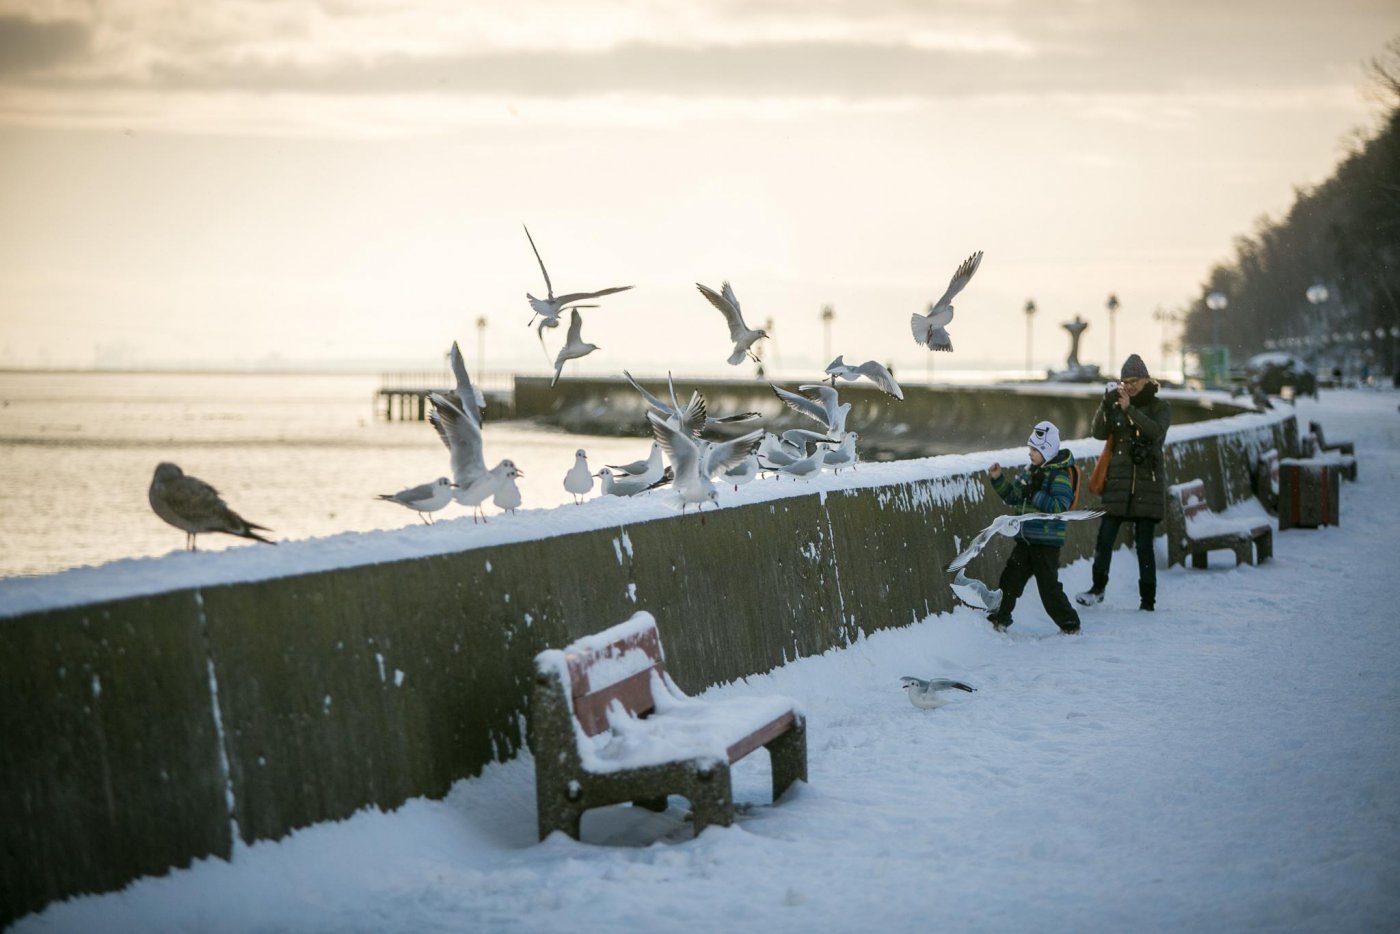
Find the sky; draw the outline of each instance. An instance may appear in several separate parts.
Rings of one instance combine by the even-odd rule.
[[[1340,488],[1341,526],[1275,532],[1272,560],[1238,568],[1228,552],[1211,552],[1209,569],[1162,569],[1156,613],[1140,613],[1132,556],[1118,551],[1104,604],[1082,611],[1082,635],[1060,637],[1030,587],[1005,634],[964,607],[704,692],[703,699],[780,694],[796,699],[807,716],[808,777],[772,806],[766,754],[748,755],[734,769],[735,798],[752,805],[731,827],[692,832],[680,797],[663,814],[622,806],[587,812],[581,841],[536,838],[535,765],[528,751],[455,784],[444,800],[413,799],[389,814],[370,807],[343,821],[322,823],[129,885],[120,892],[78,897],[17,921],[13,932],[455,931],[566,934],[627,931],[807,934],[818,931],[1369,932],[1395,929],[1400,912],[1400,684],[1394,552],[1400,498],[1377,495],[1400,484],[1400,428],[1394,391],[1330,391],[1298,402],[1298,420],[1315,419],[1358,445],[1359,479]],[[260,549],[173,555],[0,584],[0,603],[29,587],[62,601],[103,598],[100,581],[132,583],[138,565],[168,583],[239,568]],[[934,711],[913,708],[898,686],[904,675],[956,678],[976,688]],[[358,535],[358,555],[395,553],[442,527]],[[412,690],[418,676],[412,659],[388,653],[385,690]],[[334,543],[326,539],[281,546],[283,567],[299,567]],[[1070,593],[1090,585],[1090,560],[1060,569]],[[1007,549],[994,546],[967,570],[990,579]],[[927,477],[948,460],[871,465],[890,479],[920,463]],[[591,505],[522,512],[521,521],[592,512]],[[1243,520],[1263,515],[1249,500],[1232,509]],[[501,537],[512,523],[495,522],[477,534]],[[662,642],[680,621],[657,615]],[[647,502],[616,504],[639,519]],[[864,610],[846,603],[858,626]],[[836,484],[867,482],[847,473]]]
[[[455,339],[474,368],[543,370],[562,342],[562,328],[536,342],[524,294],[544,286],[522,227],[528,224],[558,293],[635,285],[585,314],[583,337],[602,348],[564,372],[750,375],[752,367],[729,368],[725,323],[693,287],[731,282],[751,326],[774,325],[764,356],[775,370],[821,369],[835,353],[928,374],[930,363],[908,329],[968,254],[986,252],[980,271],[956,302],[952,353],[932,361],[935,368],[1026,366],[1063,366],[1070,344],[1061,324],[1078,315],[1089,321],[1079,358],[1101,364],[1135,350],[1157,369],[1170,328],[1152,314],[1182,308],[1260,216],[1285,213],[1297,187],[1321,183],[1382,107],[1367,95],[1364,65],[1400,33],[1400,8],[1390,0],[1207,3],[841,0],[639,0],[629,3],[460,0],[223,0],[219,3],[0,1],[0,366],[326,366],[436,368]],[[1111,292],[1120,300],[1111,342],[1106,299]]]

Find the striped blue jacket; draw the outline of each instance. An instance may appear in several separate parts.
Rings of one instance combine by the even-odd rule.
[[[1025,476],[1026,484],[1014,483],[1008,479],[1006,472],[991,481],[993,488],[1007,504],[1017,508],[1017,513],[1059,513],[1070,509],[1074,501],[1077,470],[1071,450],[1063,449],[1052,460],[1041,466],[1030,468]],[[1030,544],[1064,546],[1067,526],[1064,520],[1031,520],[1022,524],[1016,537]]]

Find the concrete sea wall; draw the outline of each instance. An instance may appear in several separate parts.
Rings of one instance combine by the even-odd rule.
[[[442,554],[29,612],[0,619],[0,924],[75,893],[106,891],[209,855],[229,859],[235,847],[372,806],[390,810],[413,796],[443,796],[452,783],[522,749],[534,654],[620,621],[641,607],[657,616],[677,683],[691,693],[852,642],[863,632],[906,625],[954,606],[942,566],[1003,508],[979,475],[951,470],[935,459],[861,470],[858,476],[888,468],[894,480],[786,496],[689,516],[672,516]],[[1169,481],[1205,477],[1213,508],[1251,496],[1251,466],[1263,449],[1293,450],[1297,419],[1276,414],[1189,425],[1168,447]],[[1074,523],[1064,557],[1067,562],[1091,553],[1094,524]],[[999,541],[980,567],[998,567],[1010,544]],[[1099,450],[1092,441],[1074,444],[1081,456]]]

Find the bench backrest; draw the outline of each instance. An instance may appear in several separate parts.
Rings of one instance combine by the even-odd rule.
[[[1279,457],[1277,449],[1270,449],[1261,455],[1260,459],[1261,465],[1261,479],[1267,480],[1269,491],[1276,496],[1279,489]]]
[[[1195,479],[1172,487],[1180,501],[1185,518],[1189,520],[1196,515],[1209,510],[1204,483],[1203,479]]]
[[[653,672],[664,674],[664,664],[658,630],[649,614],[638,614],[633,620],[591,639],[577,641],[565,650],[572,707],[576,718],[587,736],[595,736],[609,729],[607,709],[615,699],[630,713],[639,717],[649,714],[654,707],[651,685]]]

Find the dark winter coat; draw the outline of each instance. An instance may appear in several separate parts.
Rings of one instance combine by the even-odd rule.
[[[1114,441],[1105,488],[1101,498],[1103,508],[1110,516],[1162,520],[1165,510],[1165,487],[1163,445],[1171,419],[1171,407],[1167,401],[1157,396],[1159,385],[1154,381],[1147,384],[1131,401],[1126,410],[1120,409],[1115,398],[1103,400],[1094,416],[1091,431],[1093,437],[1104,441],[1111,432]]]
[[[1038,467],[1033,466],[1013,483],[1004,472],[991,480],[993,488],[1007,504],[1018,508],[1017,513],[1037,512],[1058,513],[1071,509],[1075,496],[1075,469],[1073,455],[1068,449],[1064,449],[1048,462]],[[1030,544],[1063,546],[1066,535],[1066,521],[1049,519],[1028,521],[1021,524],[1017,537]]]

